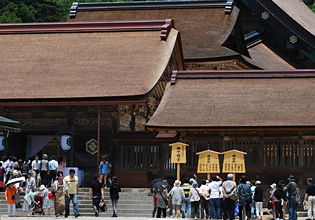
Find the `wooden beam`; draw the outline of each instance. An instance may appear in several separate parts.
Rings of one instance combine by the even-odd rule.
[[[135,101],[69,101],[61,102],[63,101],[49,102],[0,102],[0,107],[35,107],[42,106],[40,107],[49,106],[97,106],[116,105],[138,105],[145,104],[147,100],[139,100]]]

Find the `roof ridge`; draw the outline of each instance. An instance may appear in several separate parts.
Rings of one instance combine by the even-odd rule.
[[[212,71],[212,70],[201,71],[195,70],[197,71],[178,71],[176,70],[172,72],[171,81],[171,85],[175,84],[177,79],[207,79],[230,78],[285,78],[315,78],[315,69],[298,69],[296,70],[216,70]]]
[[[100,32],[123,31],[162,31],[160,36],[162,40],[166,40],[171,29],[174,28],[174,21],[171,19],[166,19],[164,20],[153,20],[131,21],[125,21],[87,22],[54,22],[32,23],[14,23],[0,24],[0,34],[24,34],[53,33],[86,32]]]
[[[69,16],[71,20],[71,18],[75,18],[78,11],[90,11],[123,10],[157,10],[168,9],[201,8],[225,8],[225,13],[229,15],[232,11],[234,4],[234,0],[173,0],[171,1],[148,1],[142,2],[144,1],[124,2],[104,2],[84,3],[74,2],[71,7]]]

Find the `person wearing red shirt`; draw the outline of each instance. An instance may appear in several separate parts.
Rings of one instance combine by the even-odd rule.
[[[5,196],[8,206],[8,215],[10,216],[11,210],[12,208],[12,213],[13,217],[15,215],[15,211],[16,211],[14,198],[16,193],[16,189],[13,184],[10,184],[8,188],[7,188],[5,192]]]

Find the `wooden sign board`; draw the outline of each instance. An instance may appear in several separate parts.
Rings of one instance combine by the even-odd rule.
[[[195,154],[199,155],[198,165],[197,169],[197,173],[220,173],[219,155],[220,153],[213,151],[209,150],[205,150],[207,151],[200,152]]]
[[[186,146],[188,146],[189,145],[179,142],[171,144],[168,146],[172,146],[171,161],[171,163],[186,163]]]
[[[223,166],[222,173],[244,173],[246,172],[245,165],[244,155],[247,154],[247,153],[235,150],[230,150],[232,151],[223,152],[224,156]]]

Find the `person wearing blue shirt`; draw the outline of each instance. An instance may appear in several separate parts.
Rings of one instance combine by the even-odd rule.
[[[54,154],[52,157],[51,155],[51,160],[49,162],[49,167],[48,176],[49,174],[48,186],[51,186],[51,182],[54,181],[55,181],[58,167],[58,163],[55,159],[55,158]]]
[[[108,162],[107,161],[106,156],[104,156],[103,155],[102,160],[99,167],[100,179],[101,184],[104,178],[104,183],[106,189],[107,187],[107,176],[110,170],[110,166]]]
[[[245,207],[245,213],[247,217],[247,219],[251,219],[251,212],[250,205],[252,201],[252,195],[251,188],[250,184],[247,184],[247,178],[244,174],[241,178],[240,182],[241,182],[238,187],[238,190],[237,190],[239,198],[239,211],[240,209],[239,215],[239,219],[243,219],[243,212],[240,210],[243,210],[243,207]]]

